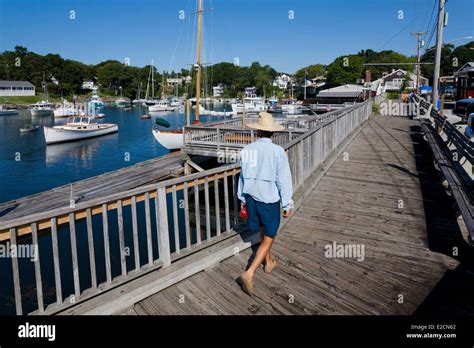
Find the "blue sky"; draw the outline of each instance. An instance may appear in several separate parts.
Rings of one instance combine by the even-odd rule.
[[[411,31],[430,31],[428,24],[435,0],[204,0],[204,9],[214,9],[205,13],[203,63],[232,62],[237,57],[241,65],[247,65],[254,61],[273,66],[278,70],[291,73],[303,66],[316,63],[328,64],[336,57],[369,48],[376,50],[391,49],[406,54],[416,54],[416,38],[409,35]],[[159,70],[180,69],[195,61],[194,22],[196,16],[191,14],[195,9],[198,0],[0,0],[0,51],[13,49],[15,45],[21,45],[39,54],[58,53],[63,57],[93,64],[109,59],[123,60],[129,57],[131,65],[144,66],[153,58]],[[445,29],[444,42],[474,34],[474,0],[448,0],[449,25]],[[178,18],[181,10],[185,11],[186,20]],[[70,19],[70,10],[75,11],[75,19]],[[456,44],[464,44],[469,40],[458,40]],[[289,19],[289,11],[293,11],[294,19]],[[403,11],[403,19],[398,19],[399,11]]]

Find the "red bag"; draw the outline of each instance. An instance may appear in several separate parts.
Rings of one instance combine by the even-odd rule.
[[[248,212],[246,206],[247,205],[242,205],[239,213],[239,217],[242,219],[246,220],[248,217]]]

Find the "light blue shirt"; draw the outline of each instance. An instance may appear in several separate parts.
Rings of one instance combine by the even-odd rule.
[[[261,138],[256,141],[244,147],[240,154],[241,171],[239,180],[238,191],[238,197],[243,204],[245,204],[245,198],[244,194],[248,194],[257,201],[268,203],[274,203],[281,200],[281,205],[284,210],[292,209],[293,205],[292,196],[293,192],[291,172],[287,156],[283,148],[272,143],[271,139],[267,138]]]

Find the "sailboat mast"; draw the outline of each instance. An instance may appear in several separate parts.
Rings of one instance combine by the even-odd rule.
[[[202,20],[202,0],[199,0],[198,18],[198,22],[197,45],[197,67],[196,90],[196,121],[194,122],[198,123],[199,121],[200,107],[200,94],[201,64],[201,42]]]
[[[154,60],[152,59],[151,75],[152,83],[152,98],[153,100],[155,96],[154,91]]]

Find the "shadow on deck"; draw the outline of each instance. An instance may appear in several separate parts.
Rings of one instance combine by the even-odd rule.
[[[474,285],[472,270],[473,251],[464,241],[453,210],[451,198],[446,196],[433,165],[430,152],[423,140],[417,122],[404,117],[386,117],[376,116],[370,120],[334,164],[287,224],[280,230],[272,252],[280,264],[270,276],[259,270],[255,277],[255,294],[252,298],[242,292],[236,280],[252,256],[252,250],[248,249],[141,301],[119,314],[392,314],[408,314],[472,312],[472,292]],[[352,245],[364,248],[363,259],[346,255],[328,258],[326,252],[333,243],[337,246]],[[453,257],[452,249],[455,245],[459,248],[459,257]]]

